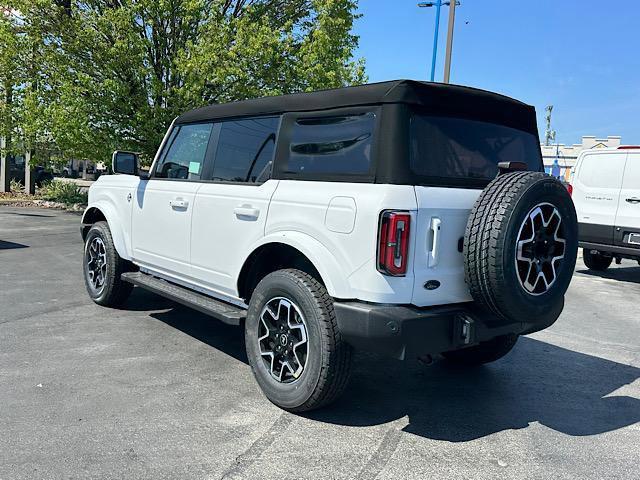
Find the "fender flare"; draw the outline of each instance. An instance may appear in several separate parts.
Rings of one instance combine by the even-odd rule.
[[[121,224],[118,220],[119,216],[113,206],[106,202],[99,202],[101,201],[88,205],[83,214],[81,222],[83,226],[91,224],[92,222],[87,223],[86,218],[95,210],[99,211],[105,218],[109,227],[116,251],[120,257],[126,260],[131,260],[131,256],[129,250],[127,241]]]
[[[299,251],[308,258],[320,275],[328,292],[332,297],[348,299],[353,297],[351,293],[351,287],[348,281],[349,273],[344,270],[338,260],[325,245],[306,233],[295,231],[280,231],[268,234],[252,245],[244,259],[243,263],[238,267],[237,274],[239,275],[245,263],[252,253],[262,246],[273,243],[278,243],[287,245]]]

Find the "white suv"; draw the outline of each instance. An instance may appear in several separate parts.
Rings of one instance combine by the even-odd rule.
[[[618,263],[624,258],[640,261],[640,147],[621,147],[617,149],[588,150],[582,153],[578,159],[572,182],[573,197],[578,215],[580,245],[583,249],[583,261],[589,269],[600,271],[606,270],[615,258]]]
[[[135,284],[207,313],[227,323],[244,325],[247,357],[261,389],[272,402],[289,411],[311,410],[331,402],[346,386],[354,346],[401,359],[440,354],[447,360],[465,365],[494,361],[509,352],[520,335],[546,328],[559,317],[576,260],[577,224],[573,203],[562,184],[543,173],[534,108],[501,95],[464,87],[402,80],[327,91],[258,99],[202,108],[181,115],[172,123],[147,174],[139,172],[136,154],[116,151],[112,163],[116,176],[103,176],[90,188],[89,205],[81,221],[85,245],[84,270],[88,293],[100,306],[120,305]]]

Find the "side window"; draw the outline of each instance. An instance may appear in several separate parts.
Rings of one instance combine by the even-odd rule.
[[[266,181],[270,176],[274,156],[279,117],[264,117],[232,121],[226,121],[222,123],[214,162],[212,180],[235,182],[260,183]]]
[[[202,173],[205,156],[213,123],[204,123],[200,124],[184,125],[176,127],[169,138],[168,147],[166,151],[156,167],[155,178],[163,178],[193,180],[200,180]]]
[[[375,117],[373,112],[361,114],[297,119],[293,127],[287,169],[287,173],[314,174],[365,174],[369,172],[371,163],[371,154]]]

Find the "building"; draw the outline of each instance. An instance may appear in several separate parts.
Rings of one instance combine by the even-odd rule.
[[[621,144],[621,136],[609,136],[605,139],[600,139],[593,136],[582,136],[582,143],[570,145],[558,144],[548,146],[543,144],[541,146],[543,160],[546,172],[553,175],[565,179],[568,183],[571,179],[572,171],[575,166],[579,154],[584,150],[602,148],[618,148]]]

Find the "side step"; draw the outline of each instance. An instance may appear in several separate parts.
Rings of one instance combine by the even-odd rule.
[[[122,280],[145,289],[179,303],[211,316],[225,323],[232,325],[239,325],[241,320],[246,319],[246,310],[237,306],[224,302],[153,276],[142,272],[128,272],[121,275]]]

